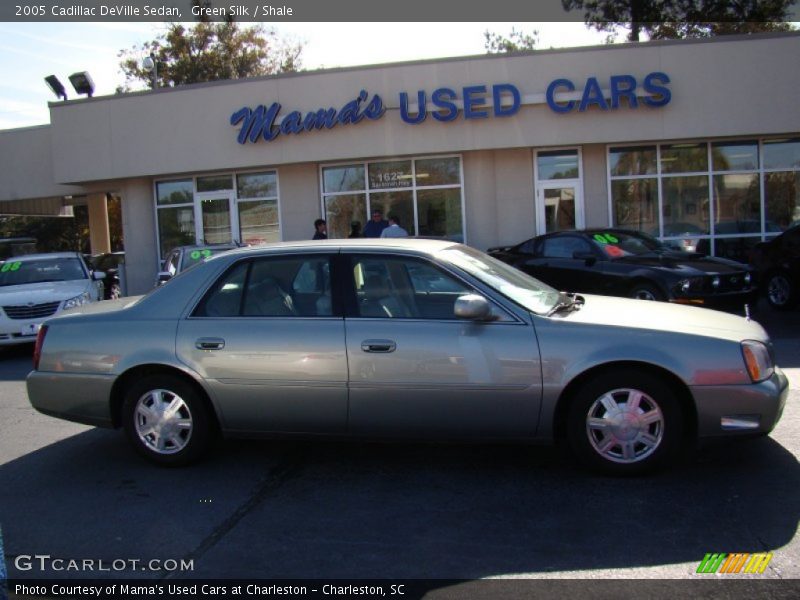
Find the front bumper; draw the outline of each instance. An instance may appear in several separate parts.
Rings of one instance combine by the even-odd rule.
[[[748,304],[752,309],[757,304],[759,296],[757,288],[752,288],[747,290],[739,291],[716,293],[684,295],[676,295],[670,298],[669,302],[680,304],[695,306],[717,308],[732,308],[741,309],[744,304]]]
[[[115,379],[114,375],[102,375],[59,373],[31,371],[26,380],[29,401],[36,410],[46,415],[84,424],[105,427],[113,427],[110,402],[112,387]]]
[[[35,342],[39,328],[45,320],[56,315],[52,315],[38,320],[20,320],[10,319],[4,316],[0,317],[0,346],[4,346],[31,343]]]
[[[699,438],[726,437],[759,434],[766,434],[772,431],[782,415],[789,391],[789,380],[777,366],[772,377],[760,383],[744,385],[692,386],[690,390],[695,400]],[[731,423],[748,423],[747,427],[730,428]]]

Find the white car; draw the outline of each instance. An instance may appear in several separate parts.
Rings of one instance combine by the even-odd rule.
[[[0,346],[33,342],[42,323],[48,318],[65,310],[102,299],[102,286],[100,282],[104,277],[104,273],[90,271],[81,256],[75,252],[63,252],[12,257],[0,264]]]

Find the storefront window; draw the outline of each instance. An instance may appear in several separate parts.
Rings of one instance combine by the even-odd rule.
[[[777,140],[765,140],[763,145],[764,151],[764,163],[765,169],[800,169],[800,139],[781,139]]]
[[[616,225],[627,228],[645,232],[655,236],[659,236],[658,209],[658,190],[657,179],[652,178],[612,180],[612,197],[614,201],[613,211],[616,216]]]
[[[278,193],[277,188],[277,173],[273,171],[261,173],[250,173],[237,175],[237,195],[239,199],[249,199],[273,197],[277,197]]]
[[[195,243],[195,232],[194,209],[193,205],[186,207],[174,207],[158,209],[159,238],[161,249],[161,253],[162,259],[172,249],[176,247]]]
[[[227,190],[232,189],[232,177],[229,175],[222,175],[224,176],[219,176],[197,177],[197,192],[209,192]]]
[[[402,226],[412,235],[444,237],[460,241],[464,239],[463,230],[461,166],[460,157],[430,157],[400,160],[383,160],[360,164],[322,167],[323,204],[330,238],[349,237],[352,222],[357,221],[363,229],[369,217],[369,211],[380,208],[385,218],[394,213],[400,218]]]
[[[364,176],[365,170],[363,165],[352,165],[348,166],[332,167],[323,169],[323,175],[324,183],[323,188],[325,193],[331,193],[364,190]]]
[[[369,163],[368,168],[370,189],[405,188],[412,186],[412,176],[411,161],[392,161],[386,162]]]
[[[612,148],[609,153],[609,160],[611,176],[619,176],[651,175],[657,172],[657,155],[655,146]]]
[[[325,209],[328,233],[328,238],[345,238],[349,236],[353,222],[358,222],[361,228],[366,224],[366,194],[347,194],[325,197]]]
[[[673,145],[665,145],[661,147],[661,173],[683,173],[708,171],[708,161],[707,148],[706,144],[677,144]]]
[[[191,179],[186,180],[159,182],[157,185],[157,201],[158,205],[180,204],[193,203],[193,183]]]
[[[537,171],[539,180],[566,179],[575,179],[579,178],[579,162],[577,150],[569,150],[559,151],[543,151],[537,153]]]
[[[608,163],[613,225],[637,229],[660,235],[666,242],[676,246],[747,262],[748,251],[754,244],[775,234],[800,221],[800,139],[767,139],[765,140],[735,140],[608,148]],[[654,219],[649,219],[652,209],[661,206]],[[654,162],[660,168],[648,176]]]
[[[201,241],[208,244],[230,243],[234,241],[251,244],[279,241],[281,236],[278,203],[278,180],[276,170],[260,172],[202,176],[190,179],[156,182],[156,212],[158,223],[160,253],[163,258],[175,246],[196,244]]]

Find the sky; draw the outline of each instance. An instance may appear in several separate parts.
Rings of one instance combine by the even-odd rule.
[[[49,124],[48,102],[57,100],[45,83],[43,78],[54,73],[64,85],[69,99],[77,98],[67,78],[71,73],[88,70],[95,84],[95,96],[112,94],[125,80],[119,70],[119,52],[153,39],[167,27],[162,23],[126,22],[92,23],[0,23],[0,83],[0,129]],[[539,31],[539,48],[603,44],[607,34],[590,30],[582,23],[287,23],[274,26],[280,34],[305,43],[301,62],[306,70],[480,54],[485,53],[483,31],[488,30],[508,36],[513,27],[524,32]]]

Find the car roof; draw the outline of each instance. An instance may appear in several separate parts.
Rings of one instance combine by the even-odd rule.
[[[413,250],[428,254],[434,254],[443,249],[457,245],[459,243],[449,240],[418,238],[358,238],[354,239],[336,239],[297,241],[273,243],[237,248],[225,255],[244,255],[268,251],[280,252],[286,250],[316,250],[324,248],[334,251],[339,250],[362,250],[367,251],[375,249]]]
[[[16,256],[5,259],[5,262],[13,261],[16,262],[22,262],[34,260],[68,258],[74,258],[82,256],[77,252],[57,252],[53,253],[49,253],[29,254]]]

